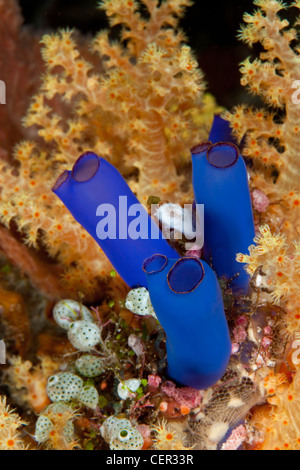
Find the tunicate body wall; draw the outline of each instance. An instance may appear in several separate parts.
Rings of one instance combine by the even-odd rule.
[[[205,389],[213,385],[221,378],[225,371],[231,354],[231,345],[227,323],[225,315],[221,290],[215,274],[211,268],[204,262],[192,257],[181,258],[180,260],[170,259],[163,255],[157,254],[146,260],[143,267],[146,274],[151,301],[159,321],[166,334],[166,342],[168,369],[168,373],[171,378],[181,384],[198,389]]]
[[[155,223],[135,196],[122,176],[114,166],[104,159],[91,152],[86,152],[75,162],[72,171],[66,171],[61,174],[52,189],[54,193],[58,196],[77,221],[83,226],[102,248],[116,270],[130,287],[147,286],[145,275],[142,269],[143,260],[159,251],[169,257],[178,258],[178,254],[168,243]]]

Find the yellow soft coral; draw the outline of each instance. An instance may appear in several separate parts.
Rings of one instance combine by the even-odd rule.
[[[259,234],[254,240],[256,244],[249,247],[249,255],[241,254],[237,254],[237,261],[244,263],[246,271],[252,276],[256,273],[258,268],[262,266],[262,272],[259,279],[259,287],[267,289],[270,301],[276,304],[280,304],[286,309],[287,314],[284,320],[286,323],[288,332],[292,335],[295,330],[300,330],[300,301],[299,297],[300,281],[300,243],[295,243],[290,246],[286,244],[284,235],[277,234],[273,235],[270,230],[269,226],[266,225],[259,228]]]
[[[40,364],[35,366],[29,361],[24,361],[18,357],[11,358],[11,365],[7,372],[10,386],[17,401],[23,404],[25,403],[29,408],[37,413],[41,412],[50,402],[46,391],[47,381],[50,376],[59,369],[59,364],[47,356],[41,358]]]
[[[261,109],[252,109],[244,105],[236,107],[232,113],[225,113],[225,118],[229,120],[235,134],[239,141],[246,135],[244,155],[252,158],[258,169],[262,169],[270,178],[270,186],[266,186],[267,192],[272,192],[272,185],[277,198],[297,189],[299,185],[300,160],[298,151],[300,142],[300,119],[299,106],[292,97],[295,92],[294,82],[299,78],[299,47],[296,43],[297,37],[297,29],[300,23],[297,19],[291,27],[288,20],[281,17],[278,12],[288,7],[283,2],[274,0],[257,0],[253,3],[259,8],[252,14],[244,14],[244,20],[247,25],[242,27],[239,35],[241,40],[251,46],[255,43],[260,43],[264,49],[259,58],[254,60],[246,59],[241,66],[242,77],[241,84],[248,87],[252,93],[260,96],[268,107]],[[275,167],[279,173],[275,187],[271,178]],[[300,2],[294,2],[289,6],[300,9]]]
[[[176,165],[185,161],[191,147],[207,136],[216,106],[210,99],[203,100],[204,82],[196,61],[189,47],[183,43],[185,36],[178,28],[178,22],[190,0],[165,0],[160,4],[155,0],[147,0],[143,2],[149,13],[147,19],[143,16],[138,2],[123,0],[108,0],[101,3],[101,8],[105,10],[111,26],[118,24],[123,26],[120,42],[110,42],[108,31],[100,32],[92,42],[92,54],[87,52],[71,30],[44,36],[41,42],[46,71],[38,94],[34,97],[23,124],[37,131],[38,140],[21,142],[15,149],[15,166],[0,161],[0,184],[2,188],[0,206],[0,220],[8,227],[15,222],[23,238],[30,247],[45,250],[63,269],[62,284],[67,287],[70,296],[82,291],[89,299],[99,287],[98,279],[110,271],[111,265],[97,244],[74,220],[58,199],[51,195],[50,186],[64,169],[69,169],[83,151],[92,150],[111,161],[125,175],[134,175],[131,184],[141,201],[146,202],[149,195],[156,195],[171,200],[183,200],[185,195],[181,187],[183,176],[178,175]],[[136,181],[136,169],[140,174]]]
[[[35,98],[25,122],[26,126],[36,125],[40,127],[39,134],[47,142],[56,143],[56,158],[72,161],[76,158],[84,145],[105,156],[122,169],[135,167],[140,170],[138,184],[133,186],[143,203],[150,194],[175,199],[182,194],[180,186],[182,179],[177,174],[174,161],[189,156],[189,149],[208,133],[209,121],[200,131],[197,125],[197,115],[206,114],[202,104],[204,85],[201,73],[189,47],[181,43],[185,38],[182,32],[177,30],[178,21],[186,6],[191,4],[190,0],[164,1],[159,7],[154,0],[143,1],[150,15],[147,20],[141,15],[139,2],[122,0],[109,0],[101,3],[100,7],[106,11],[111,27],[121,23],[123,27],[119,43],[110,43],[108,31],[100,32],[92,43],[93,51],[103,59],[104,73],[101,77],[92,65],[82,57],[71,31],[63,31],[57,35],[45,36],[43,40],[43,57],[48,67],[41,93]],[[67,130],[58,114],[50,114],[51,109],[45,104],[44,97],[50,100],[60,95],[67,104],[74,100],[74,118],[69,120]]]
[[[6,403],[6,397],[0,396],[0,450],[26,450],[27,446],[24,442],[21,436],[20,432],[20,428],[27,424],[23,421],[22,421],[18,414],[13,411]]]
[[[13,169],[8,163],[0,162],[0,183],[2,187],[0,207],[0,214],[1,220],[8,228],[12,220],[14,220],[28,245],[37,249],[44,247],[52,259],[59,261],[64,267],[63,281],[69,288],[70,294],[76,294],[80,291],[88,295],[97,288],[97,276],[104,275],[111,266],[104,254],[94,240],[88,236],[82,227],[76,223],[69,213],[51,192],[49,186],[54,179],[59,165],[46,151],[42,151],[36,143],[26,141],[18,145],[15,150],[15,158],[19,164],[19,170]]]
[[[285,383],[280,376],[279,383],[277,380],[276,395],[267,399],[271,405],[266,405],[256,410],[252,416],[251,424],[257,427],[263,433],[263,443],[258,447],[262,450],[300,450],[300,424],[299,420],[300,404],[300,369],[298,369],[291,384]],[[274,378],[266,377],[265,385],[268,387],[270,380],[274,382]]]
[[[166,420],[162,420],[161,422],[151,428],[155,432],[154,445],[154,449],[161,450],[188,450],[193,448],[191,447],[185,447],[182,441],[182,437],[178,433],[176,430],[169,426]]]

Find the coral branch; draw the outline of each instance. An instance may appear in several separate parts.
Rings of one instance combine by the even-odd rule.
[[[6,403],[6,397],[0,396],[0,450],[26,450],[27,447],[21,437],[20,430],[21,426],[25,425],[26,423],[22,421],[20,417],[9,408]]]
[[[19,268],[21,272],[27,275],[36,288],[40,289],[44,294],[53,299],[64,295],[65,290],[61,284],[60,279],[62,268],[57,265],[50,265],[48,263],[41,261],[35,253],[27,247],[15,239],[8,230],[0,226],[0,247],[11,262]]]
[[[249,247],[249,255],[241,254],[237,254],[237,261],[247,264],[245,269],[252,277],[261,266],[263,270],[263,274],[260,278],[260,287],[267,289],[270,301],[276,304],[280,304],[287,310],[288,314],[284,320],[287,326],[287,331],[291,335],[296,331],[300,331],[300,304],[299,300],[300,278],[300,247],[299,243],[295,243],[289,247],[286,243],[286,238],[282,235],[272,235],[269,226],[264,226],[259,229],[259,234],[254,240],[256,244]]]
[[[225,116],[230,122],[237,138],[241,140],[244,134],[247,134],[245,154],[253,159],[255,163],[269,168],[276,166],[279,171],[279,176],[276,182],[276,193],[282,195],[298,187],[300,163],[299,155],[300,131],[300,119],[299,106],[295,97],[295,91],[294,82],[298,79],[300,71],[299,46],[296,42],[299,21],[295,21],[292,27],[287,19],[282,19],[277,13],[288,7],[283,2],[272,0],[254,1],[259,8],[252,15],[248,14],[243,15],[246,25],[241,28],[239,38],[251,46],[255,43],[260,43],[264,49],[259,58],[252,61],[246,59],[241,66],[242,78],[241,82],[243,86],[248,86],[251,92],[261,97],[268,107],[267,110],[252,110],[245,106],[238,107],[231,113],[226,113]],[[300,3],[296,2],[290,6],[300,9]],[[266,112],[269,108],[272,112]]]

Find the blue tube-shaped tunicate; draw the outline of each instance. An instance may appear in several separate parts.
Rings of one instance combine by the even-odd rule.
[[[143,268],[147,276],[148,286],[151,301],[156,314],[166,334],[166,346],[167,352],[168,376],[183,385],[198,389],[205,389],[213,385],[224,375],[231,353],[231,345],[227,323],[224,311],[222,295],[218,281],[214,272],[205,262],[193,257],[186,257],[178,260],[169,259],[159,253],[145,260]]]
[[[212,142],[212,143],[225,142],[230,142],[236,144],[236,141],[232,134],[231,128],[229,122],[224,119],[219,115],[215,115],[214,118],[212,126],[210,132],[208,140]]]
[[[86,152],[75,162],[72,171],[64,171],[51,190],[59,197],[76,220],[83,226],[102,248],[116,270],[128,285],[133,288],[139,286],[147,287],[146,278],[142,268],[144,259],[160,251],[167,256],[179,258],[177,252],[170,246],[158,227],[135,196],[117,169],[104,159],[92,152]]]
[[[249,286],[249,277],[242,264],[236,261],[236,253],[246,253],[255,236],[255,231],[246,166],[243,159],[240,155],[238,149],[234,144],[221,142],[217,144],[204,143],[192,149],[193,177],[193,185],[196,204],[204,204],[204,237],[203,258],[211,265],[219,277],[223,277],[230,281],[230,285],[234,293],[247,293]]]

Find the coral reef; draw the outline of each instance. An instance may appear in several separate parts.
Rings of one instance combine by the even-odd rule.
[[[252,407],[261,401],[261,393],[255,384],[250,378],[245,370],[243,374],[231,365],[218,386],[209,390],[205,393],[200,407],[195,409],[190,416],[185,438],[188,445],[193,445],[196,450],[215,450],[220,448],[231,437],[227,434],[243,422]]]
[[[16,403],[27,407],[37,413],[41,412],[50,402],[46,391],[47,379],[55,370],[56,372],[60,365],[49,357],[45,356],[40,359],[40,364],[34,366],[30,361],[24,361],[19,357],[12,357],[10,360],[11,365],[7,373],[8,382],[10,386],[11,391]]]
[[[247,59],[241,64],[241,71],[242,75],[241,84],[248,87],[251,93],[259,96],[266,106],[258,109],[243,105],[238,106],[231,112],[226,112],[223,116],[229,121],[235,136],[240,143],[244,137],[242,154],[252,159],[253,165],[251,172],[252,180],[251,184],[252,188],[261,190],[268,196],[270,203],[265,220],[276,231],[280,223],[291,241],[299,234],[299,176],[300,166],[298,153],[299,137],[299,115],[297,95],[299,59],[299,46],[297,40],[297,28],[300,24],[297,18],[291,25],[286,18],[282,18],[279,13],[288,8],[300,9],[299,1],[293,2],[288,6],[281,1],[273,0],[258,0],[253,3],[259,7],[253,14],[245,13],[244,18],[246,25],[241,28],[239,36],[242,41],[251,46],[259,42],[263,49],[258,58],[253,60]]]
[[[254,411],[252,419],[252,424],[262,433],[257,439],[256,447],[261,450],[299,450],[300,446],[299,423],[299,384],[300,386],[299,375],[300,371],[299,367],[294,377],[292,383],[289,383],[285,375],[276,375],[275,377],[270,374],[263,379],[267,395],[267,400],[270,404],[259,408]]]
[[[287,315],[282,319],[286,324],[287,331],[291,335],[296,331],[300,331],[300,306],[298,294],[300,286],[300,256],[299,243],[288,245],[286,242],[285,236],[280,234],[272,235],[270,229],[267,225],[259,228],[259,233],[254,240],[256,244],[249,247],[249,255],[237,254],[237,260],[246,264],[246,271],[252,276],[257,273],[256,283],[260,288],[265,290],[263,296],[270,302],[276,305],[280,305],[287,311]]]
[[[0,209],[2,222],[9,228],[14,221],[25,243],[37,250],[41,249],[59,264],[62,285],[66,287],[66,294],[76,296],[78,290],[91,297],[99,286],[97,279],[110,271],[110,265],[105,256],[94,242],[70,216],[60,203],[49,194],[48,185],[55,180],[55,176],[75,161],[84,149],[88,148],[106,157],[126,175],[139,168],[138,183],[132,186],[143,204],[151,194],[169,198],[182,197],[181,183],[184,177],[177,175],[176,165],[182,165],[189,155],[189,146],[206,136],[216,107],[211,105],[211,100],[203,101],[204,84],[201,73],[189,47],[183,44],[185,36],[178,28],[178,21],[190,0],[167,1],[158,6],[155,0],[144,1],[149,13],[148,21],[140,14],[138,2],[104,1],[101,6],[109,17],[111,26],[122,24],[120,43],[111,43],[107,32],[100,32],[90,45],[94,53],[90,53],[72,31],[64,31],[42,37],[42,54],[46,70],[40,90],[33,100],[23,121],[26,128],[31,130],[32,139],[20,142],[14,149],[14,167],[1,161],[2,189]],[[37,283],[43,276],[29,268],[27,271]],[[60,293],[54,287],[53,296]]]
[[[108,17],[110,29],[90,38],[70,29],[40,34],[24,27],[16,0],[0,0],[0,52],[1,80],[6,81],[11,100],[0,108],[0,249],[0,338],[5,347],[5,361],[0,356],[0,450],[87,450],[299,450],[300,343],[299,174],[298,142],[300,133],[298,90],[299,47],[298,36],[300,1],[285,4],[277,0],[254,0],[255,13],[246,15],[238,37],[249,46],[258,45],[259,57],[244,60],[241,65],[242,85],[263,102],[259,109],[242,104],[215,117],[214,113],[222,111],[206,91],[204,77],[179,23],[191,0],[103,0],[99,6]],[[156,218],[159,228],[172,234],[168,253],[151,253],[142,270],[139,243],[121,244],[119,238],[106,255],[78,221],[51,192],[73,177],[80,186],[86,182],[77,167],[88,154],[88,166],[93,172],[95,159],[117,174],[115,188],[110,178],[105,181],[111,194],[124,183],[125,192],[144,205],[148,221],[152,203],[157,206]],[[190,203],[189,221],[203,198],[214,224],[208,242],[218,237],[218,248],[209,254],[195,242],[185,245],[189,232],[181,223],[184,203]],[[242,175],[236,175],[236,192],[232,180],[224,187],[218,186],[216,174],[224,176],[227,165],[231,168],[244,158]],[[72,210],[95,212],[90,199],[70,195]],[[202,158],[203,166],[192,179],[191,155]],[[246,279],[243,292],[233,290],[238,273]],[[206,162],[214,164],[215,173],[205,173]],[[89,190],[97,197],[102,181]],[[245,230],[246,240],[240,247],[236,242]],[[145,282],[131,280],[138,270]],[[173,209],[178,219],[166,220]],[[227,221],[228,240],[221,225]],[[241,205],[241,190],[247,201]],[[228,270],[234,262],[234,273]]]
[[[290,8],[299,11],[300,5],[297,1],[288,5],[276,0],[257,0],[253,3],[259,8],[252,14],[244,14],[246,26],[242,26],[239,35],[240,39],[251,46],[259,42],[263,49],[258,59],[247,59],[241,64],[242,85],[247,86],[253,94],[260,96],[266,107],[257,109],[242,105],[223,115],[229,121],[235,136],[240,143],[243,139],[243,154],[252,160],[252,164],[250,168],[252,195],[257,234],[254,240],[255,244],[249,247],[249,254],[237,254],[237,261],[245,263],[247,272],[251,275],[258,302],[262,305],[269,305],[273,311],[269,317],[269,325],[265,326],[261,340],[262,349],[270,347],[275,340],[272,334],[277,328],[282,346],[280,356],[276,355],[275,364],[270,363],[264,379],[268,404],[256,409],[250,422],[261,433],[258,437],[254,435],[253,440],[260,449],[299,449],[296,420],[298,376],[297,360],[293,361],[290,356],[299,333],[299,289],[300,285],[299,268],[299,183],[300,161],[298,155],[298,131],[299,115],[297,95],[297,75],[299,59],[299,46],[297,42],[299,19],[295,19],[292,24],[284,17],[283,10]],[[280,314],[274,316],[277,306]],[[266,362],[261,357],[261,366]],[[294,403],[296,408],[290,411]]]
[[[4,289],[0,286],[0,305],[1,325],[4,329],[3,333],[6,338],[20,355],[24,355],[30,343],[30,324],[24,300],[21,295],[15,292]]]
[[[177,429],[172,429],[172,425],[168,425],[166,421],[162,420],[159,424],[153,427],[155,433],[154,444],[154,448],[158,450],[188,450],[193,448],[185,447],[182,441],[182,436],[175,430]]]
[[[6,403],[6,397],[0,396],[0,450],[26,450],[28,446],[27,446],[22,438],[20,430],[22,426],[27,424],[23,421],[22,421],[18,414],[13,411]]]

